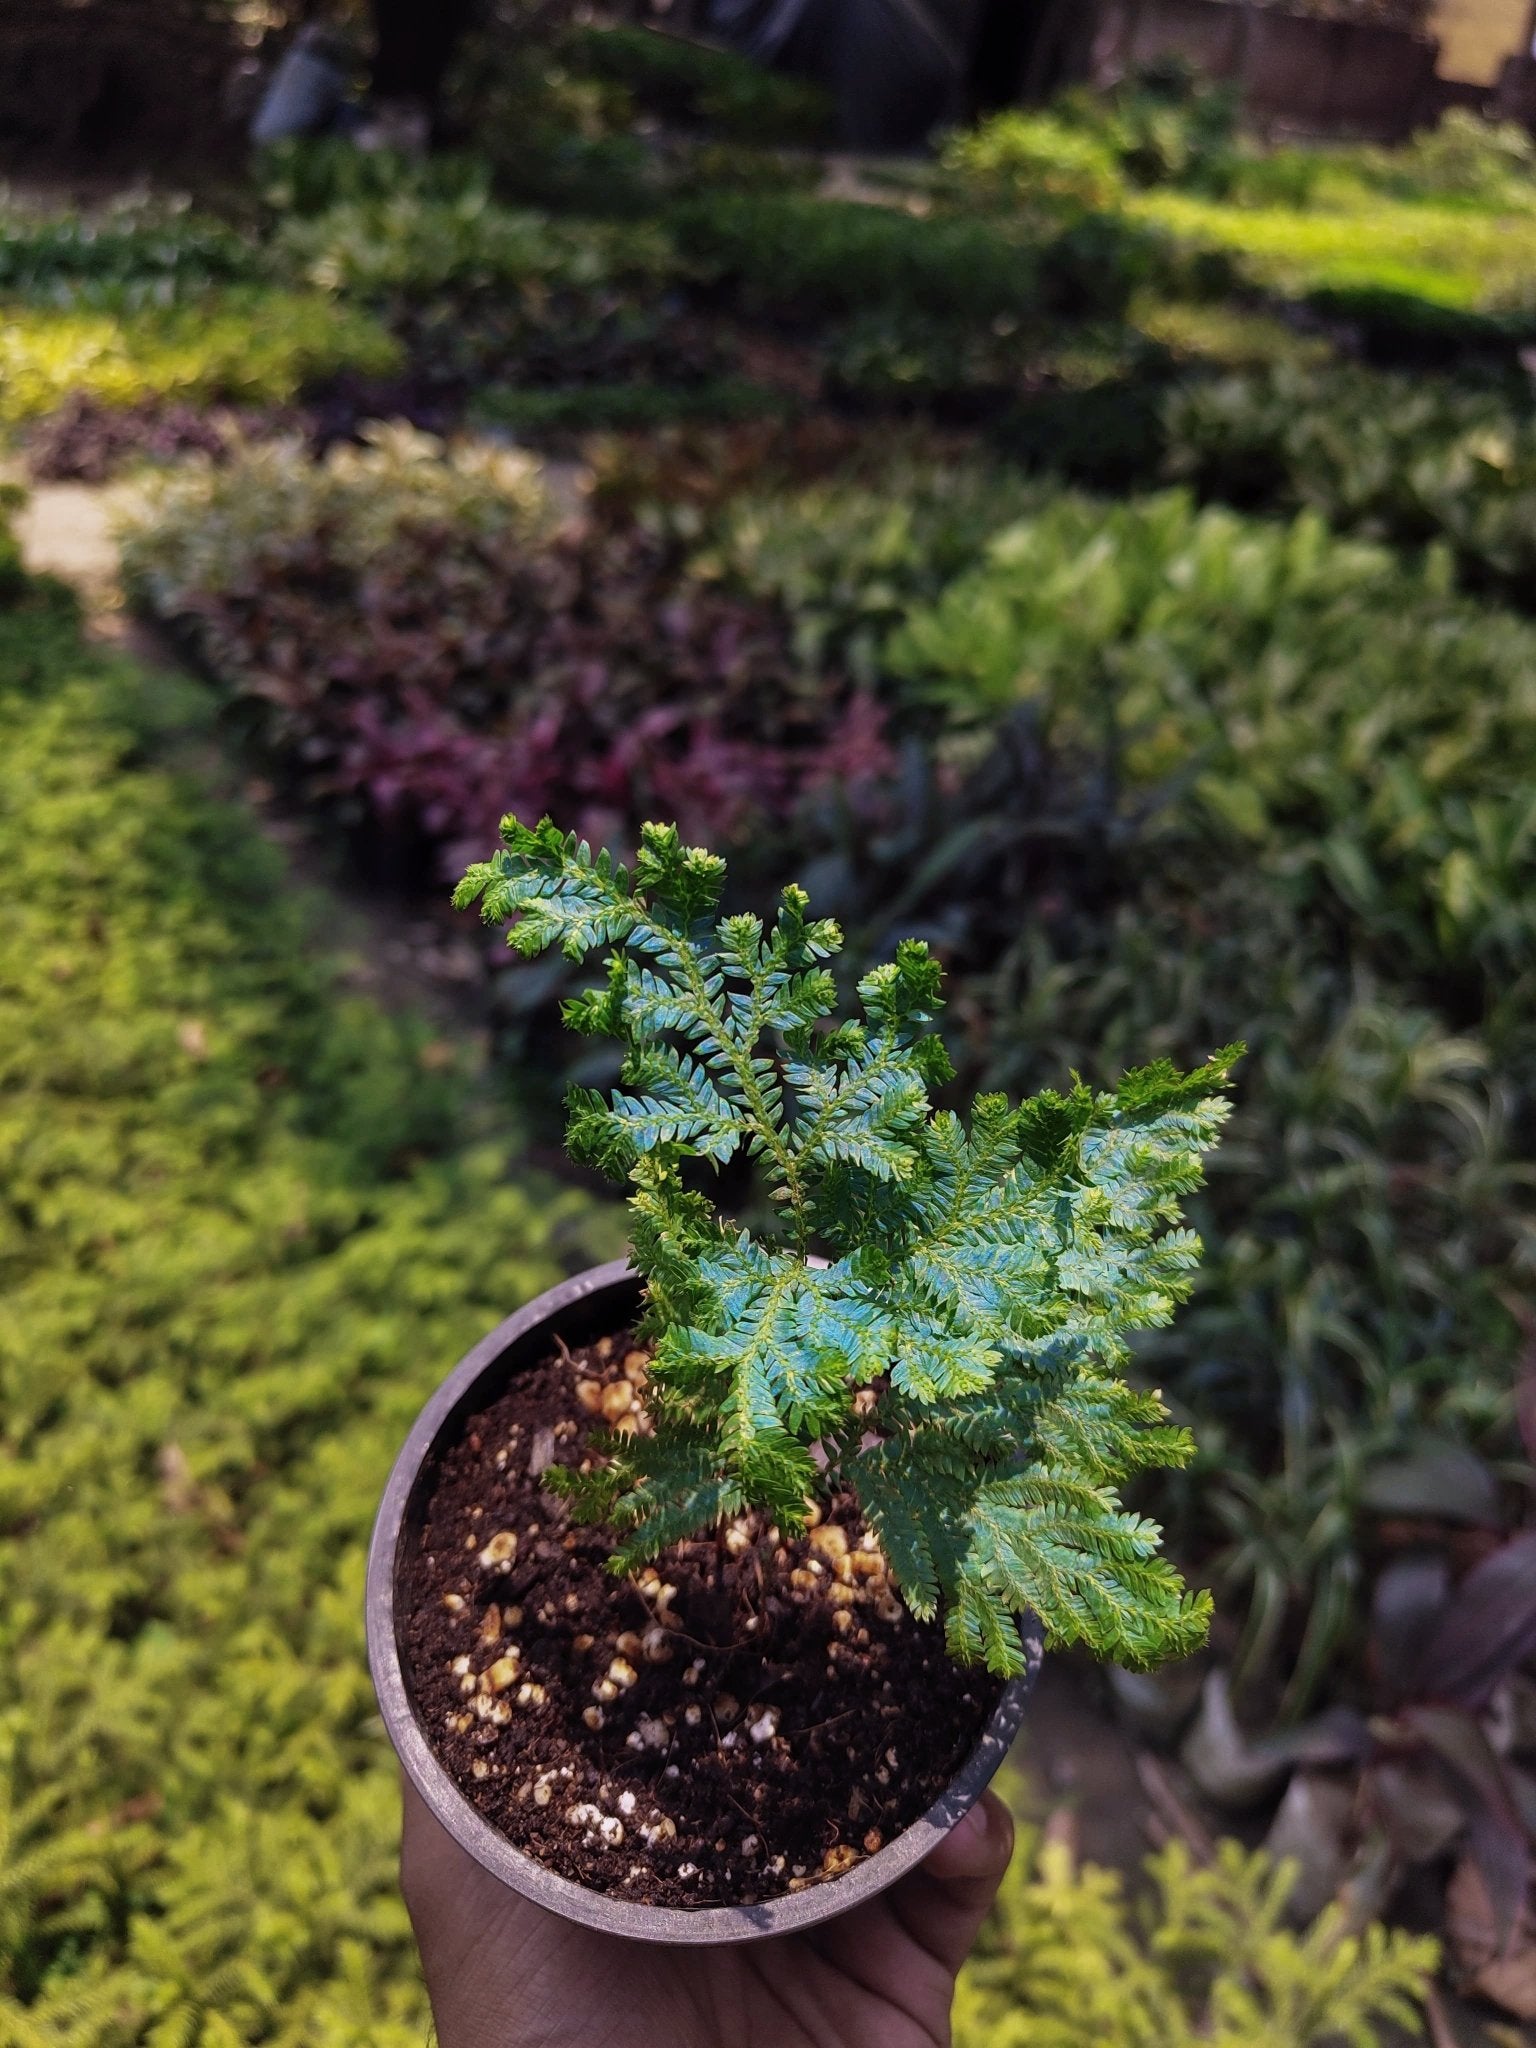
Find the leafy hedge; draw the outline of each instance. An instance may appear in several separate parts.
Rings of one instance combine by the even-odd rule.
[[[120,312],[96,308],[61,310],[0,302],[0,425],[15,425],[82,395],[123,407],[151,397],[279,403],[292,398],[303,385],[344,369],[382,375],[400,363],[399,346],[367,314],[314,296],[234,286],[216,297]]]
[[[495,204],[483,189],[451,198],[431,199],[405,190],[376,199],[343,202],[309,218],[299,217],[283,225],[273,241],[277,265],[326,290],[372,298],[423,298],[450,291],[457,299],[494,288],[511,291],[587,288],[621,282],[650,287],[677,269],[677,258],[665,233],[656,226],[555,218],[538,211],[509,209]]]
[[[1220,839],[1288,877],[1293,901],[1335,904],[1399,974],[1477,961],[1495,984],[1516,963],[1536,957],[1536,906],[1529,913],[1522,884],[1532,852],[1521,824],[1536,766],[1536,635],[1522,622],[1445,596],[1436,569],[1404,570],[1387,551],[1333,538],[1314,516],[1280,528],[1172,494],[1110,507],[1065,496],[991,543],[987,563],[950,586],[934,609],[912,620],[889,652],[894,671],[963,722],[987,718],[1023,701],[1040,705],[1050,739],[1070,750],[1103,748],[1127,802],[1173,784]]]
[[[380,1736],[362,1655],[363,1545],[384,1475],[416,1408],[450,1361],[513,1303],[585,1258],[588,1210],[578,1198],[506,1174],[506,1134],[472,1136],[452,1049],[344,991],[313,958],[275,857],[248,821],[145,758],[144,712],[166,689],[83,650],[66,607],[38,591],[0,612],[0,842],[9,883],[0,917],[0,1281],[8,1304],[0,1340],[0,1822],[8,1846],[0,1912],[0,2039],[63,2048],[262,2041],[300,2048],[419,2048],[427,2021],[394,1872],[395,1775]]]
[[[1408,546],[1439,540],[1451,549],[1467,581],[1527,610],[1536,598],[1536,421],[1501,391],[1341,368],[1323,377],[1282,370],[1193,384],[1171,395],[1164,409],[1168,468],[1207,491],[1245,503],[1312,507],[1332,523]]]
[[[1452,206],[1372,199],[1352,210],[1304,212],[1290,206],[1244,207],[1170,190],[1139,195],[1130,205],[1133,216],[1178,237],[1230,253],[1261,283],[1293,295],[1387,293],[1460,312],[1512,310],[1526,331],[1536,331],[1536,214],[1483,214]]]
[[[1155,268],[1156,238],[1106,216],[1045,232],[1027,222],[936,213],[915,215],[896,207],[772,192],[720,191],[678,204],[667,217],[681,249],[703,274],[739,292],[747,305],[823,317],[862,312],[876,305],[941,316],[954,325],[1046,311],[1116,313]]]
[[[111,205],[93,219],[76,212],[53,214],[7,204],[0,194],[0,296],[65,307],[96,303],[119,310],[201,294],[213,286],[261,281],[267,269],[263,253],[253,238],[218,218],[154,199],[132,198]]]

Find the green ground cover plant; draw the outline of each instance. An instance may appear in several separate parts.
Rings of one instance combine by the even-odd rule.
[[[629,218],[644,216],[669,194],[710,185],[781,187],[818,182],[819,168],[808,152],[833,140],[834,111],[821,89],[763,68],[721,49],[627,25],[588,23],[537,28],[513,37],[493,32],[470,38],[448,84],[449,112],[493,165],[498,191],[510,198]]]
[[[254,287],[232,287],[211,299],[119,312],[95,308],[56,309],[0,302],[0,424],[16,426],[82,395],[117,407],[157,398],[279,403],[292,399],[305,385],[346,369],[373,375],[391,372],[401,361],[399,346],[368,314],[320,297]]]
[[[563,218],[498,206],[485,191],[472,189],[456,197],[436,199],[404,191],[373,199],[344,201],[313,216],[296,218],[278,230],[274,256],[313,286],[372,299],[425,298],[448,293],[460,298],[495,289],[515,291],[589,288],[621,282],[652,287],[677,269],[677,257],[660,227]]]
[[[1376,1475],[1447,1441],[1488,1460],[1480,1485],[1514,1453],[1514,1378],[1522,1339],[1499,1276],[1529,1270],[1534,1249],[1530,1175],[1520,1161],[1536,1066],[1527,1019],[1536,939],[1528,924],[1533,643],[1524,620],[1452,594],[1443,561],[1408,569],[1387,550],[1332,538],[1314,516],[1283,527],[1167,496],[1118,506],[981,474],[945,499],[945,473],[890,491],[823,483],[791,499],[729,508],[706,560],[711,572],[789,600],[811,645],[921,699],[951,733],[903,764],[899,821],[822,846],[816,885],[865,957],[903,928],[930,935],[954,974],[968,1076],[1025,1093],[1070,1066],[1102,1086],[1146,1045],[1180,1063],[1237,1037],[1252,1047],[1233,1128],[1200,1213],[1216,1251],[1177,1335],[1145,1340],[1138,1356],[1212,1450],[1170,1512],[1185,1542],[1221,1562],[1228,1614],[1247,1617],[1242,1673],[1289,1673],[1293,1711],[1339,1678],[1364,1595]]]
[[[188,773],[153,764],[155,714],[197,732],[199,703],[87,649],[59,593],[14,589],[0,617],[0,840],[10,884],[1,914],[0,1261],[0,1801],[7,1865],[0,1914],[0,2040],[65,2048],[278,2042],[304,2048],[420,2048],[428,2018],[395,1881],[396,1778],[374,1718],[360,1628],[364,1544],[384,1474],[412,1415],[450,1360],[509,1306],[588,1257],[590,1205],[527,1177],[508,1183],[509,1133],[466,1108],[466,1072],[429,1029],[391,1020],[317,961],[274,854],[244,815],[201,794]]]
[[[1226,1841],[1211,1864],[1197,1866],[1183,1844],[1175,1841],[1148,1861],[1149,1894],[1132,1904],[1116,1876],[1076,1862],[1065,1842],[1027,1835],[1004,1883],[1000,1905],[960,1983],[954,2018],[955,2048],[1339,2048],[1384,2048],[1399,2026],[1419,2035],[1419,2006],[1435,1964],[1435,1943],[1375,1927],[1358,1930],[1334,1907],[1301,1935],[1286,1922],[1296,1872]]]
[[[784,412],[790,406],[785,394],[743,377],[712,377],[689,383],[668,384],[642,381],[544,388],[489,385],[475,395],[467,412],[470,428],[502,428],[520,437],[554,433],[585,435],[607,432],[636,432],[685,421],[726,422],[760,418]]]
[[[735,53],[642,27],[612,25],[573,28],[560,40],[559,56],[573,74],[623,88],[631,106],[662,121],[702,127],[737,144],[823,146],[835,140],[835,110],[830,95],[818,85],[765,67]]]
[[[1203,250],[1208,264],[1190,269],[1185,291],[1196,298],[1229,295],[1236,284],[1303,301],[1353,326],[1367,349],[1386,358],[1454,355],[1459,348],[1508,353],[1536,324],[1536,187],[1529,138],[1459,109],[1400,151],[1360,145],[1267,149],[1238,136],[1231,97],[1175,67],[1101,95],[1070,91],[1045,113],[1006,112],[950,139],[935,189],[951,205],[1023,217],[1117,218],[1161,229],[1192,256]]]
[[[429,172],[404,162],[359,173],[312,144],[269,172],[269,198],[294,193],[295,210],[275,212],[269,257],[278,274],[378,316],[398,339],[416,383],[450,391],[456,409],[467,391],[487,382],[548,386],[675,380],[685,383],[731,374],[733,353],[721,339],[683,331],[689,275],[671,236],[659,220],[603,217],[504,203],[493,195],[492,169],[482,158],[446,159]]]
[[[0,297],[17,297],[32,305],[105,305],[118,310],[147,304],[158,305],[223,284],[260,281],[267,268],[255,240],[217,217],[194,212],[189,206],[134,196],[94,214],[37,212],[0,201]]]
[[[1193,383],[1171,394],[1165,409],[1168,468],[1206,491],[1244,503],[1312,507],[1331,523],[1407,546],[1440,540],[1452,551],[1465,581],[1523,609],[1530,606],[1536,573],[1536,420],[1504,390],[1339,367],[1326,376],[1280,369]]]
[[[1240,141],[1218,161],[1202,182],[1211,195],[1246,204],[1278,203],[1358,211],[1372,195],[1506,215],[1531,211],[1536,205],[1536,155],[1529,134],[1515,123],[1493,121],[1467,108],[1450,108],[1434,127],[1419,130],[1407,144],[1392,148],[1360,144],[1265,148]]]
[[[1046,111],[1006,109],[949,138],[940,159],[940,185],[972,205],[1109,205],[1136,188],[1170,186],[1204,190],[1222,187],[1239,152],[1236,98],[1229,89],[1205,80],[1175,59],[1135,69],[1111,92],[1069,89]]]
[[[1124,191],[1120,157],[1109,137],[1055,112],[1009,110],[948,138],[941,157],[941,167],[970,201],[986,205],[1101,207],[1115,202]]]
[[[882,674],[885,642],[920,603],[934,599],[958,575],[975,567],[994,535],[1042,506],[1050,487],[1002,465],[954,464],[919,455],[902,457],[882,467],[877,486],[836,474],[794,491],[738,491],[723,501],[695,541],[694,564],[699,573],[782,605],[793,621],[797,646],[809,664],[822,668],[849,666],[867,683]]]
[[[892,668],[960,721],[983,721],[1022,701],[1038,703],[1053,737],[1068,746],[1108,745],[1127,798],[1174,779],[1241,844],[1280,848],[1298,889],[1332,895],[1417,965],[1479,958],[1492,980],[1536,941],[1521,909],[1533,643],[1524,622],[1444,595],[1445,564],[1405,571],[1388,551],[1333,537],[1316,517],[1270,526],[1170,493],[1113,507],[1065,496],[991,543],[989,560],[906,626],[888,653]]]
[[[780,309],[818,317],[864,312],[877,305],[942,316],[954,324],[1065,310],[1115,311],[1151,269],[1150,238],[1108,222],[1043,231],[1021,220],[936,213],[916,215],[899,208],[804,195],[737,191],[712,193],[676,204],[667,217],[681,249],[703,274],[739,292],[748,307]]]
[[[1184,240],[1231,253],[1255,281],[1292,297],[1331,294],[1335,303],[1347,308],[1345,294],[1382,293],[1459,313],[1510,312],[1513,325],[1536,325],[1536,215],[1524,211],[1501,217],[1441,203],[1387,200],[1374,196],[1352,209],[1304,211],[1282,206],[1240,206],[1167,188],[1137,195],[1127,202],[1131,215]]]

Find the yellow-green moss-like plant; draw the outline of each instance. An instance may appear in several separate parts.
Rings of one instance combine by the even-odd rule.
[[[1378,2048],[1390,2026],[1418,2031],[1418,2006],[1438,1961],[1436,1942],[1374,1925],[1352,1932],[1335,1905],[1303,1932],[1286,1923],[1295,1870],[1227,1839],[1209,1866],[1198,1866],[1178,1841],[1148,1860],[1151,1889],[1139,1903],[1128,1902],[1117,1873],[1076,1863],[1064,1844],[1029,1836],[1015,1855],[998,1904],[959,1983],[954,2016],[954,2048],[1347,2048]]]
[[[254,403],[284,403],[310,380],[350,367],[366,374],[385,374],[400,363],[399,346],[371,317],[354,308],[340,306],[322,296],[237,287],[201,301],[139,308],[0,306],[0,425],[11,425],[47,412],[77,392],[114,406],[156,397],[187,399],[223,398]]]
[[[379,1728],[362,1650],[362,1584],[366,1538],[390,1459],[443,1366],[506,1309],[602,1251],[584,1198],[508,1182],[506,1144],[457,1125],[456,1082],[432,1033],[345,992],[311,951],[277,859],[250,819],[154,763],[150,718],[194,720],[202,697],[88,650],[61,592],[21,585],[0,607],[0,1300],[0,2044],[22,2048],[422,2048],[429,2018],[395,1872],[399,1785]]]

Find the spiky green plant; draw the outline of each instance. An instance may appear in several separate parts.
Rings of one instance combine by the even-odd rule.
[[[940,964],[914,939],[857,984],[863,1019],[833,1024],[838,926],[810,918],[804,891],[786,888],[771,932],[755,915],[718,916],[725,862],[649,824],[632,873],[546,821],[531,829],[507,817],[500,850],[468,870],[455,899],[510,927],[509,943],[527,957],[556,945],[572,960],[610,947],[605,983],[565,1005],[568,1024],[624,1044],[620,1086],[610,1098],[579,1087],[568,1098],[572,1155],[631,1183],[632,1249],[648,1286],[645,1330],[656,1339],[653,1437],[610,1438],[594,1471],[565,1480],[578,1512],[620,1529],[616,1571],[748,1505],[796,1528],[814,1497],[851,1486],[878,1532],[912,1611],[926,1619],[943,1610],[951,1654],[1007,1674],[1023,1668],[1019,1612],[1033,1609],[1048,1635],[1140,1667],[1201,1642],[1210,1610],[1159,1553],[1159,1528],[1121,1505],[1118,1487],[1141,1468],[1185,1462],[1193,1449],[1155,1395],[1122,1379],[1126,1332],[1168,1320],[1200,1248],[1177,1218],[1227,1109],[1218,1091],[1240,1049],[1229,1046],[1187,1077],[1163,1062],[1127,1075],[1115,1093],[1044,1092],[1014,1109],[1001,1095],[977,1098],[968,1124],[930,1100],[953,1070],[930,1024],[940,1004]],[[759,1237],[726,1221],[684,1174],[693,1160],[722,1165],[744,1150],[766,1167],[779,1230]]]

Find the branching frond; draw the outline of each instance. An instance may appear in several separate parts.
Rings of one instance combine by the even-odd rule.
[[[858,983],[861,1017],[834,1024],[836,924],[811,918],[804,892],[787,888],[771,928],[753,915],[718,916],[725,866],[666,826],[646,825],[632,873],[544,821],[533,829],[507,818],[500,851],[470,869],[454,900],[479,905],[519,952],[606,956],[603,982],[565,1007],[572,1027],[617,1038],[624,1057],[614,1093],[572,1090],[568,1129],[572,1154],[630,1183],[634,1256],[649,1285],[644,1329],[658,1341],[651,1387],[656,1436],[613,1440],[598,1471],[567,1483],[580,1511],[624,1531],[617,1570],[749,1503],[793,1528],[819,1490],[855,1487],[915,1613],[943,1616],[953,1654],[1006,1673],[1022,1667],[1017,1614],[1033,1608],[1050,1636],[1140,1665],[1193,1648],[1205,1630],[1209,1601],[1189,1594],[1158,1551],[1160,1531],[1123,1507],[1118,1490],[1134,1473],[1191,1455],[1154,1395],[1133,1391],[1121,1376],[1128,1332],[1166,1322],[1187,1291],[1200,1244],[1179,1218],[1227,1110],[1220,1092],[1241,1048],[1227,1047],[1188,1076],[1162,1061],[1127,1075],[1115,1093],[1047,1092],[1020,1106],[984,1095],[967,1122],[932,1107],[931,1092],[953,1072],[932,1024],[941,1003],[939,963],[914,939]],[[743,1151],[763,1164],[780,1226],[770,1241],[728,1227],[683,1176],[689,1160],[719,1167]]]

